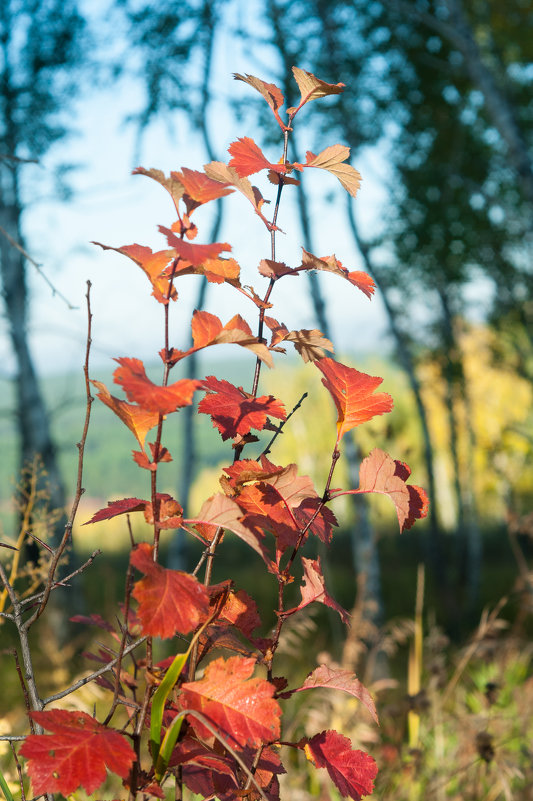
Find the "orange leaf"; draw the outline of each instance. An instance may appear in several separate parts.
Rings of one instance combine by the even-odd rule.
[[[386,393],[373,394],[378,386],[382,383],[383,379],[379,377],[373,377],[328,358],[323,358],[314,363],[324,375],[322,382],[332,396],[338,411],[337,428],[337,444],[346,432],[378,415],[390,412],[393,407],[393,401],[390,395]]]
[[[176,258],[176,254],[174,250],[159,251],[154,253],[150,248],[136,244],[115,248],[97,242],[92,243],[99,246],[105,250],[111,250],[127,256],[141,268],[148,278],[152,286],[152,293],[158,302],[167,304],[170,284],[168,278],[163,275],[166,267]],[[176,300],[178,294],[173,286],[170,295],[171,300]]]
[[[204,676],[201,680],[182,684],[179,700],[183,710],[192,709],[202,713],[220,733],[230,745],[242,749],[247,746],[258,748],[262,745],[279,739],[281,708],[273,696],[275,687],[263,678],[251,678],[255,665],[255,659],[251,657],[246,658],[235,656],[226,660],[220,658],[213,661],[207,666]],[[191,716],[189,721],[195,730],[202,736],[211,737],[211,733],[198,721]]]
[[[205,587],[192,575],[181,571],[166,569],[153,561],[153,548],[147,543],[140,543],[130,554],[130,563],[145,574],[144,578],[135,583],[132,594],[139,603],[138,615],[141,622],[143,634],[165,638],[172,637],[176,634],[188,634],[207,618],[209,607],[208,594]]]
[[[302,263],[298,269],[307,271],[317,269],[331,272],[340,276],[346,279],[356,286],[370,299],[374,293],[375,287],[374,281],[367,273],[360,271],[349,272],[334,255],[326,257],[318,257],[310,253],[302,247],[303,254]]]
[[[141,449],[144,449],[145,438],[149,430],[156,426],[159,421],[159,414],[155,412],[132,405],[111,395],[104,384],[95,380],[90,381],[99,391],[97,397],[117,415],[133,433],[140,445]]]
[[[28,760],[28,772],[31,778],[34,796],[56,793],[66,797],[82,786],[90,796],[107,778],[107,769],[124,779],[128,776],[131,767],[136,758],[135,752],[122,734],[101,724],[85,712],[54,709],[29,713],[35,722],[54,734],[32,734],[27,737],[19,753]]]
[[[316,155],[309,150],[306,155],[307,159],[304,166],[324,169],[332,173],[340,182],[346,191],[353,197],[355,197],[360,186],[361,180],[361,176],[359,172],[350,165],[343,163],[349,158],[350,150],[347,146],[336,144],[325,149]]]
[[[234,73],[233,77],[250,85],[258,91],[264,98],[275,113],[284,104],[284,97],[280,89],[274,84],[268,83],[254,76],[246,74],[244,76],[238,73]],[[276,117],[279,121],[279,115],[276,114]]]
[[[185,193],[184,200],[187,206],[187,211],[190,215],[193,209],[212,200],[231,194],[234,190],[229,185],[225,185],[208,177],[204,172],[193,170],[183,167],[181,172],[171,173],[171,177],[176,177],[182,185]]]
[[[250,201],[258,215],[269,228],[270,224],[261,211],[262,206],[265,201],[257,187],[251,185],[250,181],[245,177],[241,178],[236,170],[232,167],[222,162],[213,161],[203,166],[207,175],[214,180],[228,184],[234,187]]]
[[[249,137],[242,137],[230,145],[228,150],[232,157],[228,165],[235,169],[240,178],[246,177],[263,169],[270,169],[277,173],[286,173],[288,168],[285,164],[277,164],[269,162],[253,139]]]
[[[174,364],[194,352],[206,347],[219,344],[237,344],[250,350],[270,367],[273,366],[272,358],[268,348],[253,335],[247,323],[240,315],[236,315],[223,326],[220,320],[216,315],[203,311],[194,310],[191,326],[194,346],[187,351],[179,351],[172,348],[171,363]]]
[[[227,243],[193,244],[177,237],[172,230],[160,225],[158,227],[161,233],[165,235],[169,244],[174,248],[176,255],[193,266],[198,267],[202,265],[207,259],[213,259],[219,256],[222,251],[230,251],[232,246]]]
[[[202,386],[202,381],[194,379],[182,379],[166,387],[154,384],[147,376],[142,361],[138,359],[125,357],[115,359],[121,366],[114,371],[114,381],[121,385],[126,393],[129,400],[138,404],[144,409],[151,412],[156,412],[163,415],[169,414],[192,403],[194,391]]]

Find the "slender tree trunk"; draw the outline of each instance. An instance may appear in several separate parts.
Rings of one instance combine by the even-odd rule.
[[[422,395],[420,382],[417,376],[414,360],[405,337],[397,320],[397,314],[389,299],[386,280],[380,267],[372,260],[369,247],[361,237],[355,217],[352,202],[348,199],[348,218],[354,239],[362,256],[365,268],[373,277],[381,291],[381,295],[387,315],[389,326],[394,339],[397,356],[401,366],[405,372],[415,401],[422,433],[424,458],[427,477],[427,491],[430,504],[428,513],[430,529],[430,536],[426,539],[428,560],[438,585],[446,584],[447,580],[441,529],[438,518],[438,510],[434,464],[434,450],[426,408]]]
[[[32,463],[37,456],[41,459],[44,473],[39,483],[41,487],[46,486],[50,508],[64,510],[65,502],[65,493],[57,461],[56,449],[51,435],[48,415],[39,385],[29,347],[27,334],[28,296],[24,256],[12,246],[6,237],[0,233],[0,266],[2,281],[2,291],[8,328],[16,363],[16,415],[19,440],[19,470]],[[18,202],[17,181],[17,167],[5,165],[0,166],[0,226],[13,240],[23,245],[20,227],[21,209]],[[50,544],[55,545],[63,533],[65,520],[63,516],[50,533]]]

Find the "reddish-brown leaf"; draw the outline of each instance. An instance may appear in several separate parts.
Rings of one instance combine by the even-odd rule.
[[[147,501],[141,500],[137,498],[126,498],[121,500],[109,502],[106,508],[101,509],[94,514],[90,520],[86,521],[85,525],[102,521],[103,520],[110,519],[116,516],[137,511],[144,511]]]
[[[180,528],[183,522],[183,508],[173,497],[166,493],[157,493],[156,497],[158,505],[157,512],[158,527],[162,529],[171,529]],[[146,522],[151,525],[154,523],[154,516],[152,502],[146,502],[144,513]]]
[[[204,166],[205,171],[208,176],[214,180],[228,184],[234,187],[249,200],[258,215],[269,228],[271,223],[262,214],[261,209],[265,201],[257,187],[251,185],[250,181],[245,177],[241,178],[235,169],[225,163],[213,161]]]
[[[243,589],[236,592],[232,591],[229,595],[219,617],[220,621],[227,621],[231,623],[249,639],[252,635],[253,631],[261,625],[261,619],[259,616],[257,604]]]
[[[54,734],[32,734],[27,737],[19,753],[28,760],[28,772],[31,779],[34,796],[57,793],[67,797],[81,786],[90,795],[106,780],[107,769],[125,779],[136,757],[135,752],[122,734],[101,724],[84,712],[54,709],[48,711],[30,712],[34,721]]]
[[[215,660],[208,665],[201,680],[183,684],[181,689],[180,704],[183,710],[192,709],[202,713],[231,745],[242,749],[248,746],[257,748],[264,744],[276,741],[280,735],[280,724],[281,708],[273,696],[275,689],[273,685],[261,678],[251,678],[255,665],[255,659],[236,656],[225,660],[221,658]],[[191,716],[189,721],[200,736],[212,736],[204,726]]]
[[[279,262],[268,259],[262,259],[258,269],[259,273],[265,277],[277,279],[285,275],[299,275],[294,269],[289,267],[283,262]]]
[[[172,172],[168,179],[162,171],[154,168],[148,169],[140,167],[133,170],[132,174],[139,174],[148,177],[162,185],[170,195],[173,201],[176,211],[179,216],[179,201],[183,196],[185,189],[180,179],[179,173]]]
[[[104,384],[95,380],[90,381],[99,391],[96,396],[117,415],[133,433],[139,443],[141,449],[144,449],[144,445],[147,433],[159,423],[159,414],[155,412],[130,404],[111,395]]]
[[[367,273],[360,271],[349,272],[334,255],[326,257],[318,257],[302,248],[303,254],[302,263],[298,269],[307,271],[316,269],[331,272],[344,278],[357,287],[370,299],[375,291],[375,285],[373,280]]]
[[[224,440],[249,433],[251,429],[262,430],[269,416],[285,420],[286,412],[282,403],[270,395],[255,398],[227,381],[217,379],[213,376],[208,376],[202,384],[208,392],[198,405],[198,412],[210,415],[214,425],[220,432]]]
[[[188,634],[207,618],[209,602],[206,588],[193,576],[181,571],[166,569],[153,561],[153,548],[147,543],[141,543],[131,553],[130,562],[146,576],[136,583],[133,590],[133,595],[139,603],[138,614],[141,622],[143,634],[165,638],[178,634]]]
[[[335,731],[329,730],[316,735],[305,743],[305,751],[318,768],[326,768],[332,780],[342,796],[351,798],[355,801],[360,801],[361,797],[373,793],[373,783],[377,773],[377,766],[375,761],[368,753],[358,750],[353,750],[349,739]]]
[[[393,459],[388,453],[376,448],[361,462],[359,489],[346,492],[332,492],[331,497],[337,497],[342,494],[358,494],[374,492],[387,495],[393,502],[395,506],[401,532],[412,527],[416,520],[426,517],[429,504],[427,496],[424,490],[416,485],[406,484],[411,472],[409,467],[404,463]]]
[[[322,151],[317,155],[308,150],[306,156],[306,162],[305,167],[310,167],[324,169],[328,171],[336,177],[344,188],[352,197],[356,197],[361,181],[361,176],[359,172],[349,164],[344,163],[349,158],[350,150],[347,146],[338,144],[329,147]]]
[[[164,304],[168,303],[169,291],[171,300],[176,300],[177,293],[174,287],[170,288],[169,280],[164,274],[165,269],[176,257],[175,250],[152,252],[151,248],[136,244],[115,248],[96,242],[92,242],[105,250],[111,250],[127,256],[141,268],[148,278],[152,286],[152,293],[157,301]]]
[[[261,462],[249,459],[240,460],[227,467],[223,468],[229,477],[228,482],[233,491],[237,490],[242,486],[252,481],[265,481],[274,476],[282,473],[289,468],[273,465],[265,456],[261,456]],[[225,486],[223,479],[221,479],[221,484]]]
[[[341,606],[330,596],[325,587],[325,582],[320,563],[320,558],[313,560],[302,557],[304,572],[303,578],[304,582],[301,590],[302,602],[290,612],[299,611],[315,601],[322,603],[338,612],[344,623],[348,624],[350,620],[350,616],[342,606]]]
[[[309,689],[318,688],[328,688],[341,690],[355,697],[363,703],[374,719],[376,723],[379,723],[375,705],[372,697],[370,693],[362,683],[351,671],[338,668],[332,668],[325,664],[319,666],[308,675],[301,686],[286,695]]]
[[[188,519],[184,522],[197,526],[209,526],[213,535],[218,526],[231,531],[255,550],[268,565],[270,561],[262,542],[264,535],[255,533],[242,524],[243,513],[241,509],[232,499],[221,493],[217,493],[205,501],[197,517],[192,519]]]
[[[346,432],[378,415],[390,412],[393,407],[393,401],[390,395],[386,393],[374,393],[377,387],[382,383],[383,379],[379,377],[374,377],[342,364],[330,358],[323,358],[314,363],[324,375],[322,382],[330,393],[334,401],[338,412],[337,427],[337,444]]]
[[[301,93],[301,100],[298,109],[311,100],[320,98],[329,95],[338,94],[342,93],[345,87],[344,83],[332,84],[323,81],[315,76],[315,75],[300,68],[293,66],[292,71]],[[297,109],[291,109],[287,112],[294,113]]]
[[[242,178],[258,172],[263,169],[269,169],[277,173],[286,173],[288,168],[285,164],[273,163],[269,162],[254,140],[249,137],[242,137],[230,145],[228,150],[232,157],[228,165],[236,170],[237,174]]]
[[[285,129],[286,127],[282,122],[279,115],[278,110],[284,103],[284,97],[280,89],[274,84],[268,83],[254,76],[248,74],[243,75],[234,72],[233,77],[250,85],[260,93],[269,105],[282,128]]]
[[[182,379],[166,387],[154,384],[146,374],[143,363],[140,359],[123,357],[114,359],[121,366],[114,371],[114,381],[122,386],[129,400],[138,404],[145,410],[165,415],[173,412],[192,403],[194,391],[202,386],[202,382],[195,379]]]

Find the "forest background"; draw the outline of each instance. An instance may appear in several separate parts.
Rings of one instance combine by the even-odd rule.
[[[306,124],[317,153],[326,130],[351,146],[351,163],[363,174],[363,187],[355,202],[306,175],[286,216],[300,230],[300,245],[320,254],[321,232],[336,233],[335,255],[348,267],[369,272],[379,288],[370,305],[365,297],[332,303],[322,280],[310,274],[307,296],[284,299],[296,326],[317,327],[361,368],[381,374],[397,402],[392,421],[377,421],[355,437],[344,471],[357,473],[358,452],[383,443],[408,462],[431,499],[430,515],[419,531],[398,537],[386,504],[347,507],[348,525],[331,560],[341,602],[353,604],[356,574],[364,575],[370,615],[377,623],[413,608],[416,565],[426,563],[428,595],[438,621],[457,638],[471,628],[483,607],[514,588],[517,555],[525,582],[531,533],[533,332],[532,261],[533,233],[533,12],[528,1],[437,0],[246,2],[235,0],[159,3],[131,0],[92,3],[73,0],[5,0],[0,5],[0,259],[4,303],[0,331],[1,433],[0,501],[3,524],[8,529],[13,516],[12,495],[21,467],[41,455],[52,507],[62,507],[72,492],[82,400],[86,280],[93,282],[93,377],[107,381],[111,356],[121,352],[144,358],[155,349],[144,333],[150,312],[135,305],[137,278],[117,255],[104,258],[90,242],[148,241],[155,223],[170,213],[156,190],[128,174],[139,164],[168,171],[225,157],[239,119],[255,119],[261,133],[255,138],[267,153],[275,130],[261,106],[238,84],[227,90],[230,73],[259,75],[278,84],[293,105],[290,67],[296,64],[330,82],[342,81],[349,88],[333,101],[311,105]],[[137,475],[121,455],[126,444],[104,408],[96,410],[87,450],[83,521],[113,494],[134,493]],[[219,458],[210,426],[200,423],[190,409],[176,435],[174,491],[184,507],[195,508],[195,486],[217,481]],[[308,462],[299,458],[300,468],[321,485],[328,446],[315,422],[331,412],[325,408],[296,418],[280,445],[284,458],[295,458],[296,442],[309,442]],[[212,218],[212,239],[242,242],[241,220],[218,207]],[[289,382],[294,403],[313,383],[305,369],[295,366],[265,386],[275,394],[275,381]],[[192,307],[211,309],[207,285],[191,278]],[[256,267],[252,226],[248,245],[235,255],[240,263]],[[119,551],[128,534],[117,526],[114,541],[106,533],[106,548]],[[74,538],[81,550],[102,545],[79,531]],[[237,383],[244,364],[236,360],[225,373]],[[188,554],[173,552],[168,559],[176,567]],[[207,359],[196,367],[200,375],[213,368]],[[300,254],[287,249],[282,258],[289,263]]]

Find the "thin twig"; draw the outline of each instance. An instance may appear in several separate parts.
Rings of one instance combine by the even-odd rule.
[[[308,393],[304,392],[299,400],[292,410],[285,419],[280,422],[275,433],[263,451],[262,450],[261,456],[266,456],[271,450],[273,444],[276,439],[282,432],[284,427],[297,410],[301,407],[302,402],[308,397]]]
[[[121,654],[101,668],[76,682],[69,687],[42,700],[43,707],[53,702],[65,697],[91,682],[105,673],[113,669],[120,659]],[[147,640],[148,638],[145,636],[140,638],[125,648],[122,654],[122,658]]]
[[[86,295],[88,320],[87,327],[86,352],[85,357],[84,370],[86,393],[86,411],[82,437],[77,445],[78,451],[78,464],[76,490],[69,518],[61,541],[52,558],[42,599],[39,606],[31,617],[26,620],[24,626],[27,632],[44,611],[54,584],[55,573],[60,559],[71,537],[73,525],[84,488],[82,486],[84,450],[88,432],[93,398],[91,394],[89,371],[89,360],[92,341],[91,335],[92,331],[92,316],[90,298],[91,282],[87,280],[87,291]]]
[[[4,235],[12,247],[19,251],[34,267],[51,289],[53,296],[58,296],[67,306],[70,311],[79,308],[70,303],[70,302],[55,286],[47,276],[43,270],[41,265],[33,259],[23,247],[0,225],[0,233]]]

